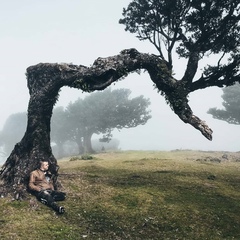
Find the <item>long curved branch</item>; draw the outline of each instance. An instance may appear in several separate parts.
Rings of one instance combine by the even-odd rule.
[[[206,123],[194,115],[189,107],[187,97],[190,91],[188,85],[183,81],[179,81],[173,78],[166,62],[158,57],[157,56],[138,52],[136,49],[129,49],[121,51],[118,55],[105,58],[97,58],[91,67],[81,66],[70,64],[58,64],[42,63],[32,66],[27,69],[28,86],[31,96],[40,87],[46,86],[46,90],[50,95],[54,91],[59,90],[63,86],[67,86],[89,92],[97,90],[103,90],[113,83],[124,78],[130,73],[139,69],[144,69],[148,71],[151,79],[155,84],[159,91],[164,94],[167,101],[171,106],[174,111],[182,121],[191,125],[200,131],[207,139],[212,140],[212,131],[206,124]],[[39,78],[44,75],[45,82],[36,80]]]
[[[205,121],[201,120],[201,119],[194,115],[189,105],[188,106],[188,102],[187,98],[177,99],[176,96],[173,95],[169,100],[170,103],[174,112],[175,112],[184,123],[187,123],[191,125],[195,128],[199,130],[208,140],[212,140],[212,134],[213,132],[211,128],[207,125]]]

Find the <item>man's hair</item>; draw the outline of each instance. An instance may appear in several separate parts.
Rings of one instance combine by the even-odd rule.
[[[45,159],[41,160],[39,161],[41,162],[49,162],[49,160]]]
[[[42,159],[44,160],[40,160],[39,163],[39,168],[40,168],[43,162],[48,162],[48,163],[50,162],[46,159]]]

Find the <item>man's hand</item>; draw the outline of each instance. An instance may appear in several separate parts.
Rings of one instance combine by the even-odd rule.
[[[49,195],[51,192],[51,190],[48,190],[44,189],[46,190],[41,190],[40,193],[42,193],[46,195]]]

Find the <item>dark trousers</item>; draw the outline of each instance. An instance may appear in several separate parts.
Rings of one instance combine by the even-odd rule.
[[[55,202],[57,201],[61,201],[65,200],[66,196],[67,195],[63,192],[56,191],[52,190],[45,190],[38,192],[36,195],[37,199],[42,203],[51,207],[55,210],[57,211],[59,207],[58,206]]]

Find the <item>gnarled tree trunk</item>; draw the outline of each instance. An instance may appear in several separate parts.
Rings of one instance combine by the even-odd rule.
[[[190,124],[200,131],[206,138],[211,139],[212,130],[206,124],[193,114],[188,104],[187,96],[192,91],[196,90],[197,83],[191,88],[189,81],[181,80],[177,80],[173,78],[166,62],[154,55],[140,53],[133,48],[128,50],[124,50],[118,55],[106,58],[98,58],[91,67],[80,66],[69,64],[56,64],[42,63],[32,66],[27,69],[27,77],[30,96],[28,111],[28,120],[26,132],[23,138],[15,147],[3,166],[0,173],[3,181],[3,187],[10,192],[15,194],[15,198],[19,198],[25,194],[29,173],[38,166],[39,161],[46,158],[50,160],[50,169],[57,177],[58,170],[57,162],[52,153],[50,145],[50,121],[54,104],[56,103],[59,91],[63,86],[67,86],[90,92],[97,90],[103,90],[114,82],[127,76],[127,74],[140,69],[146,69],[159,91],[165,95],[166,99],[171,106],[174,112],[186,123]],[[204,81],[198,81],[198,89],[210,86],[212,82]],[[57,178],[55,178],[55,185],[57,185]]]
[[[3,166],[1,172],[1,176],[4,181],[4,184],[7,190],[12,192],[15,194],[15,198],[19,198],[25,192],[30,172],[38,166],[40,160],[48,159],[50,163],[50,170],[56,177],[58,170],[57,162],[53,154],[50,145],[50,123],[53,107],[57,99],[59,88],[53,85],[49,80],[52,76],[51,73],[43,72],[38,68],[35,68],[28,72],[28,85],[30,93],[30,99],[28,109],[28,117],[27,128],[24,136],[20,142],[16,144],[12,152]]]

